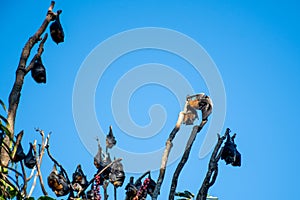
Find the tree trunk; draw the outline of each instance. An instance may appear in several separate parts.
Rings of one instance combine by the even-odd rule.
[[[56,18],[56,14],[52,11],[55,3],[56,2],[52,1],[45,19],[40,27],[34,35],[29,38],[24,47],[22,51],[20,59],[16,72],[16,76],[14,84],[12,89],[10,93],[8,101],[9,101],[8,113],[7,117],[8,123],[7,127],[10,133],[6,135],[3,141],[7,146],[11,147],[11,142],[12,144],[11,138],[12,140],[14,136],[15,126],[15,120],[18,107],[21,95],[21,92],[26,74],[31,70],[36,59],[42,55],[43,51],[43,46],[47,38],[47,33],[44,38],[40,43],[38,51],[27,67],[26,66],[27,61],[30,55],[30,53],[35,44],[36,44],[41,40],[41,36],[47,28],[48,24]],[[7,166],[10,160],[8,153],[2,148],[1,151],[1,159],[2,165]]]

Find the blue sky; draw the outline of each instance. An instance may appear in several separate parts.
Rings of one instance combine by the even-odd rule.
[[[25,129],[24,148],[27,149],[27,143],[38,137],[33,128],[39,127],[48,132],[52,131],[51,142],[52,154],[60,161],[70,174],[76,169],[76,165],[80,162],[89,178],[94,174],[93,157],[82,144],[74,122],[72,110],[72,98],[76,76],[84,60],[95,47],[113,35],[135,28],[156,27],[171,29],[187,35],[201,45],[208,53],[216,65],[223,80],[226,93],[226,117],[223,132],[227,126],[237,133],[236,141],[242,156],[242,167],[234,168],[221,162],[217,182],[210,190],[210,194],[229,200],[276,199],[293,198],[297,197],[299,172],[299,159],[296,153],[299,138],[297,131],[299,107],[299,88],[300,46],[299,3],[295,1],[276,2],[272,1],[229,1],[223,2],[185,1],[85,1],[84,3],[58,0],[54,9],[62,9],[61,21],[66,35],[64,43],[57,45],[48,38],[42,58],[47,71],[47,84],[38,86],[28,74],[26,78],[17,115],[16,131]],[[162,148],[177,118],[177,114],[181,109],[180,104],[168,89],[152,83],[138,89],[132,96],[128,105],[134,121],[141,126],[149,125],[148,108],[155,104],[161,104],[165,107],[166,122],[160,133],[149,139],[132,138],[123,133],[114,120],[110,105],[110,99],[114,86],[122,75],[138,65],[154,62],[164,64],[179,72],[189,81],[196,92],[209,92],[201,76],[197,75],[190,65],[182,59],[169,53],[155,50],[141,50],[124,55],[114,62],[107,70],[100,81],[95,92],[95,111],[102,129],[107,133],[109,125],[113,125],[118,142],[118,146],[129,151],[144,153]],[[27,40],[37,29],[43,20],[51,1],[21,2],[17,1],[3,2],[0,21],[2,25],[1,34],[0,75],[0,98],[7,102],[8,96],[14,80],[14,75],[23,46]],[[204,138],[207,128],[197,137],[189,161],[183,170],[177,189],[190,191],[197,193],[207,168],[208,158],[199,159],[199,150]],[[163,186],[160,199],[165,199],[168,193],[171,178],[176,166],[176,162],[169,166]],[[45,156],[42,168],[45,180],[52,167],[50,160]],[[184,127],[179,134],[188,137],[191,127]],[[124,190],[127,180],[119,192],[119,199],[123,199]],[[37,186],[35,195],[41,194]],[[158,173],[151,175],[156,179]],[[96,137],[98,133],[89,133]],[[120,104],[127,104],[120,99]]]

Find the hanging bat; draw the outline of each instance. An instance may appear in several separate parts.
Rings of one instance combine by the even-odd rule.
[[[204,93],[200,93],[200,94],[193,95],[191,96],[187,96],[187,100],[190,106],[195,109],[197,110],[201,110],[202,112],[202,121],[203,121],[207,120],[208,116],[212,113],[213,103],[209,96],[205,95]]]
[[[115,145],[116,145],[116,142],[118,141],[116,141],[112,131],[112,126],[109,127],[109,132],[107,136],[106,137],[106,147],[110,149]]]
[[[25,154],[22,147],[21,142],[17,147],[17,149],[15,155],[13,159],[14,162],[18,162],[24,159],[25,158]]]
[[[34,154],[33,153],[33,147],[32,143],[30,143],[30,147],[29,150],[24,159],[24,163],[27,168],[32,169],[33,169],[36,164],[36,158]]]
[[[109,180],[115,187],[119,187],[123,185],[125,178],[125,174],[123,168],[123,166],[120,161],[116,162],[115,162],[112,164],[109,176]]]
[[[126,186],[125,188],[126,192],[126,196],[125,200],[132,200],[137,194],[138,190],[135,184],[134,183],[134,177],[130,177],[130,181],[129,182]]]
[[[87,186],[88,182],[86,176],[83,172],[80,163],[77,167],[75,173],[74,171],[72,178],[73,176],[72,185],[79,184],[79,185],[81,188],[81,189],[78,187],[76,187],[80,189],[77,189],[77,192],[83,188]]]
[[[241,154],[238,152],[237,147],[237,146],[234,141],[235,135],[235,133],[231,138],[229,134],[227,135],[227,139],[224,145],[223,150],[221,155],[221,159],[225,161],[226,164],[231,164],[233,166],[241,166]]]
[[[186,108],[187,108],[185,114],[184,112],[183,124],[188,125],[193,125],[194,122],[197,118],[198,120],[198,115],[196,109],[195,109],[190,105],[188,104]]]
[[[155,189],[156,185],[156,183],[151,177],[150,172],[148,176],[149,182],[147,189],[147,193],[152,197],[153,197],[153,193]]]
[[[31,70],[31,75],[34,80],[38,83],[46,83],[46,71],[41,59],[41,57],[40,57],[36,59],[34,63],[33,68]]]
[[[58,197],[67,195],[70,191],[70,189],[69,184],[68,184],[66,179],[62,174],[57,171],[56,166],[55,164],[53,168],[53,169],[49,175],[47,179],[48,183],[48,185],[56,195]]]
[[[50,34],[53,41],[57,44],[63,42],[64,42],[64,32],[62,26],[60,22],[60,15],[62,12],[63,11],[59,10],[58,9],[57,14],[55,21],[50,25]]]

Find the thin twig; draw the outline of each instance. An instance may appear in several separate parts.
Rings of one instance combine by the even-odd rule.
[[[44,132],[45,131],[38,129],[35,130],[38,132],[39,132],[42,138],[42,147],[39,155],[37,154],[36,145],[37,144],[33,145],[33,147],[34,153],[36,157],[37,162],[35,167],[32,171],[30,176],[28,179],[30,180],[33,176],[36,168],[37,172],[35,174],[32,186],[31,187],[30,192],[28,195],[29,198],[31,196],[36,185],[37,178],[39,178],[40,183],[41,187],[42,190],[44,195],[47,196],[48,194],[45,188],[43,181],[42,175],[40,169],[40,165],[41,167],[42,160],[47,143],[50,136],[50,132],[48,135],[45,141]]]
[[[25,75],[32,69],[36,60],[41,57],[41,56],[44,51],[44,44],[46,41],[48,37],[48,36],[47,32],[44,37],[40,43],[39,46],[38,51],[32,59],[30,63],[26,69],[25,70]]]
[[[27,198],[31,197],[32,194],[36,185],[37,177],[38,177],[38,173],[36,173],[33,180],[33,183],[32,183],[30,191],[27,197]]]
[[[19,176],[16,172],[15,174],[15,179],[16,185],[19,189],[20,188],[19,183],[19,177],[18,179]],[[21,191],[21,190],[20,189],[20,191]]]
[[[4,181],[5,183],[9,185],[16,191],[18,195],[22,196],[21,191],[20,192],[19,188],[17,188],[14,184],[10,182],[11,181],[7,179],[6,175],[2,174],[0,176],[0,180]],[[9,194],[8,194],[9,196],[11,195]]]
[[[48,194],[44,186],[42,175],[40,169],[41,160],[40,160],[38,155],[37,152],[36,148],[36,144],[34,144],[33,147],[34,152],[36,159],[37,177],[38,175],[42,191],[45,196],[49,195]]]
[[[26,180],[28,183],[34,175],[35,174],[36,166],[31,170],[31,172],[29,176]],[[25,169],[25,168],[24,167],[24,169]]]
[[[1,163],[0,162],[1,167],[5,168],[12,171],[22,177],[23,181],[25,181],[22,173],[19,172],[15,169],[11,167],[7,166],[5,166]]]
[[[107,186],[108,188],[109,183],[110,182],[106,181],[103,183],[103,187],[102,185],[104,192],[104,200],[108,200],[109,194],[108,196],[107,190]]]
[[[67,183],[70,184],[70,180],[67,173],[66,172],[66,171],[60,163],[51,155],[50,151],[50,147],[49,143],[50,139],[50,134],[46,137],[48,138],[46,143],[45,146],[45,147],[47,151],[47,153],[49,157],[60,169],[60,170],[63,174],[67,180]]]
[[[24,196],[27,196],[27,185],[28,181],[25,168],[23,161],[24,160],[20,161],[21,169],[22,169],[22,173],[24,177],[24,183],[22,189],[23,194],[24,192]]]
[[[34,176],[33,183],[32,183],[30,191],[27,197],[30,197],[32,194],[34,190],[36,185],[36,182],[38,174],[37,171]],[[34,155],[36,158],[36,153],[35,148],[37,141],[38,140],[34,140],[33,145],[32,144],[34,151]],[[37,170],[37,164],[34,166],[34,169],[32,169],[32,172],[36,172],[34,171]],[[35,161],[37,162],[37,160]]]
[[[114,200],[117,200],[117,187],[114,186]]]

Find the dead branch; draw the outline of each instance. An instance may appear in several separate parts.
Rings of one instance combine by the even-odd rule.
[[[29,176],[26,180],[28,183],[34,175],[36,168],[35,166],[31,171],[30,175]],[[25,164],[23,163],[22,163],[23,165]],[[24,169],[25,169],[25,168],[24,167]]]
[[[33,182],[31,186],[31,188],[27,197],[27,198],[31,197],[32,194],[36,185],[36,181],[37,181],[38,174],[36,173],[34,176]]]
[[[38,155],[37,152],[36,148],[36,144],[34,144],[33,147],[34,153],[37,161],[36,163],[37,175],[35,175],[39,177],[39,179],[42,191],[45,196],[49,195],[48,194],[44,186],[42,175],[40,170],[41,160],[40,160]]]
[[[114,200],[117,200],[117,187],[114,187]]]
[[[162,158],[160,170],[158,180],[157,178],[157,183],[153,193],[152,200],[156,200],[160,192],[160,189],[164,179],[166,168],[167,163],[170,151],[171,151],[172,146],[172,142],[180,128],[180,126],[182,123],[184,116],[184,112],[180,112],[178,118],[177,122],[175,126],[170,134],[168,139],[166,143],[166,145]]]
[[[30,63],[26,69],[25,70],[25,75],[32,69],[36,60],[41,57],[42,54],[44,50],[44,44],[46,41],[48,37],[48,36],[47,32],[44,37],[40,43],[39,46],[37,53],[32,59]]]
[[[174,200],[174,196],[175,194],[179,176],[181,172],[189,157],[190,152],[193,144],[196,138],[197,134],[198,133],[199,133],[207,122],[207,120],[203,120],[199,126],[194,126],[190,136],[186,145],[185,151],[180,161],[177,166],[173,176],[170,191],[169,196],[169,200]]]
[[[22,169],[22,173],[24,177],[24,184],[21,191],[24,193],[24,196],[27,196],[27,184],[30,179],[28,181],[25,168],[23,161],[24,160],[20,161],[21,169]]]
[[[51,133],[48,134],[45,141],[45,136],[44,131],[39,129],[34,129],[38,132],[39,132],[42,138],[42,141],[40,153],[39,155],[37,154],[36,145],[33,146],[33,148],[36,158],[37,162],[35,168],[32,169],[31,173],[32,174],[28,177],[27,182],[34,176],[33,185],[32,183],[30,191],[27,197],[30,197],[33,192],[34,189],[36,185],[37,178],[39,178],[40,183],[42,191],[43,191],[44,195],[48,194],[47,193],[45,189],[45,187],[43,181],[42,175],[40,169],[40,165],[41,167],[42,160],[47,143]],[[38,172],[34,173],[36,169],[37,171]]]
[[[196,200],[206,200],[209,188],[215,183],[218,173],[218,162],[220,159],[222,153],[223,147],[220,151],[221,146],[223,143],[227,135],[229,134],[230,130],[231,129],[227,128],[225,133],[224,136],[220,137],[219,133],[218,136],[218,140],[216,145],[211,156],[208,166],[208,170],[205,177],[201,187],[197,195]]]
[[[104,192],[104,200],[108,200],[109,194],[108,196],[107,190],[107,186],[108,188],[109,183],[110,182],[106,181],[103,183],[103,187],[102,185]]]
[[[36,185],[37,177],[38,177],[38,173],[37,172],[34,176],[33,182],[31,186],[31,188],[27,197],[30,197],[32,194]],[[37,141],[35,139],[34,142],[32,146],[33,146],[34,154],[34,155],[36,158],[36,164],[34,168],[32,170],[33,174],[34,172],[37,168],[37,163],[38,159],[37,161],[36,145]]]

